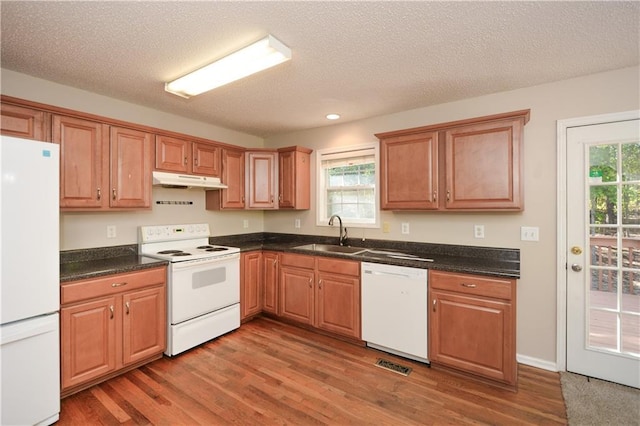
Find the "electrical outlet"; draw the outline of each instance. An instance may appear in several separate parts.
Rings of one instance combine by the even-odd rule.
[[[539,241],[539,228],[537,227],[528,227],[522,226],[521,229],[521,240],[524,241]]]
[[[301,225],[300,219],[295,219],[294,226],[297,230],[298,229],[302,226]]]
[[[484,225],[474,225],[474,237],[478,239],[480,239],[485,238],[485,234]]]
[[[401,233],[404,234],[409,234],[410,232],[410,227],[408,222],[403,222],[401,225]]]
[[[383,234],[384,233],[389,233],[390,231],[390,226],[389,222],[383,222],[382,227]]]
[[[107,238],[116,238],[116,226],[114,225],[108,225],[107,228]]]
[[[249,221],[246,219],[244,219],[243,222],[243,228],[249,228]]]

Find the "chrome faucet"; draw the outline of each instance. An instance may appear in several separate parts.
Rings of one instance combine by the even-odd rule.
[[[333,214],[330,218],[328,223],[330,226],[334,226],[333,225],[334,218],[337,218],[339,222],[339,245],[342,246],[346,243],[347,237],[347,228],[343,226],[342,220],[340,216]]]

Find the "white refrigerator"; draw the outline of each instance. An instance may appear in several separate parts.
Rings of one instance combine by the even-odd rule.
[[[59,270],[59,145],[11,137],[0,136],[0,393],[0,425],[51,424],[58,420],[60,411]]]

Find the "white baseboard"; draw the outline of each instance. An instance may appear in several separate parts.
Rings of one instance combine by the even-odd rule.
[[[517,354],[516,356],[517,362],[523,364],[550,371],[556,372],[559,371],[557,364],[554,362],[549,361]]]

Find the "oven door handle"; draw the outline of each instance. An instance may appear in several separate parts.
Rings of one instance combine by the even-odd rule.
[[[232,254],[210,258],[185,261],[181,262],[175,262],[170,265],[173,271],[192,268],[200,268],[204,266],[214,265],[219,264],[237,259],[240,257],[239,253]]]

